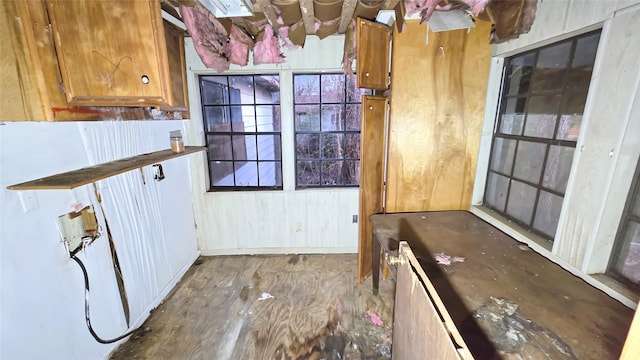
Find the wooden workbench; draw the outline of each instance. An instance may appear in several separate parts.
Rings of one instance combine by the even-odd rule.
[[[373,259],[380,259],[380,250],[393,253],[397,250],[399,241],[406,241],[428,279],[455,325],[475,359],[502,358],[563,359],[618,359],[633,316],[633,311],[505,234],[467,211],[428,212],[372,215],[370,219],[373,227]],[[434,257],[438,255],[465,258],[447,265],[437,263]],[[374,260],[374,275],[379,272],[379,264]],[[374,289],[377,285],[378,277],[374,276]],[[400,301],[396,295],[396,312]],[[397,344],[394,333],[394,352]],[[412,342],[421,341],[415,337]]]

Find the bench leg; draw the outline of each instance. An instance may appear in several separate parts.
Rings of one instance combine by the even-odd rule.
[[[372,276],[373,294],[378,295],[379,286],[380,270],[380,261],[381,245],[374,235],[372,238]]]

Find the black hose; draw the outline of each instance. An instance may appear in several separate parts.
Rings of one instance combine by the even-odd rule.
[[[80,267],[83,273],[84,278],[85,290],[85,296],[84,300],[85,308],[85,316],[86,322],[88,329],[94,338],[100,343],[104,344],[108,344],[116,342],[130,335],[138,330],[139,328],[134,329],[116,338],[106,340],[99,337],[92,327],[90,317],[89,293],[90,293],[88,273],[82,261],[75,256],[72,257]]]

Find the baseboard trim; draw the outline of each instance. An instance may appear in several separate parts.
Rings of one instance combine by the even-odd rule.
[[[243,255],[266,254],[341,254],[348,253],[346,254],[357,253],[357,248],[353,247],[306,247],[304,248],[259,248],[237,249],[201,249],[200,251],[202,256],[229,255]]]

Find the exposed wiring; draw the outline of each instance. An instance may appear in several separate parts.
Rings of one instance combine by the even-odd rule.
[[[118,337],[111,339],[103,339],[96,333],[92,327],[90,317],[90,303],[89,299],[90,291],[89,280],[87,271],[83,263],[80,259],[75,256],[71,257],[79,266],[83,272],[85,288],[85,295],[84,299],[85,309],[85,318],[88,329],[93,337],[100,343],[104,344],[108,344],[116,342],[132,334],[137,331],[140,327],[132,330]]]

